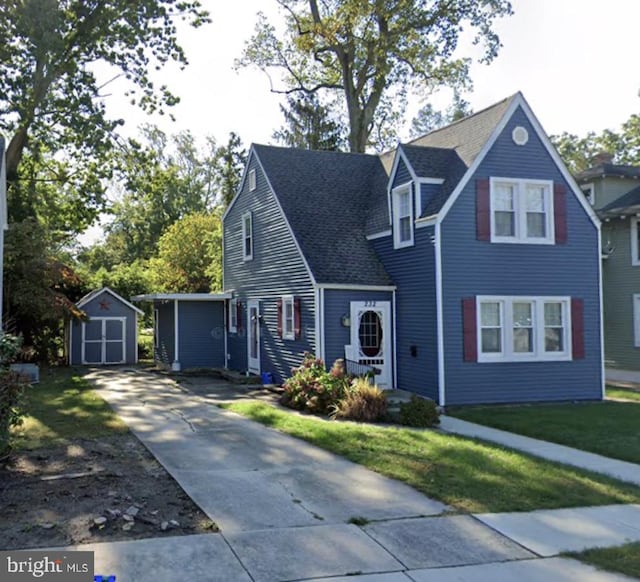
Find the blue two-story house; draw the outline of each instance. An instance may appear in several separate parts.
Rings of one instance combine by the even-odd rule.
[[[580,192],[522,95],[518,93],[484,110],[431,133],[382,156],[252,145],[240,189],[224,215],[224,290],[231,296],[227,308],[227,367],[257,373],[270,372],[278,382],[286,378],[308,350],[330,363],[340,357],[374,368],[380,387],[406,389],[432,398],[443,405],[482,403],[602,399],[603,392],[602,329],[599,220]]]

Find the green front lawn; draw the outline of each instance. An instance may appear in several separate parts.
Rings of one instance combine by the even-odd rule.
[[[111,434],[127,432],[127,427],[115,414],[108,404],[92,390],[89,382],[69,368],[54,368],[41,371],[40,383],[26,389],[26,407],[27,415],[24,419],[24,423],[13,431],[14,438],[12,444],[16,448],[24,448],[31,449],[58,444],[72,438],[94,438]]]
[[[636,403],[605,401],[607,402],[526,405],[464,407],[447,409],[448,414],[464,420],[536,438],[561,444],[610,457],[640,464],[640,402]]]
[[[619,572],[625,575],[636,578],[640,578],[640,542],[636,542],[613,548],[600,548],[588,550],[580,553],[573,553],[565,554],[569,557],[575,558],[605,570]]]
[[[343,422],[331,422],[290,413],[261,402],[245,401],[222,405],[226,408],[335,453],[387,476],[403,481],[429,496],[465,512],[500,512],[624,503],[637,503],[640,499],[640,488],[598,475],[546,461],[497,446],[431,430],[420,430]]]
[[[610,386],[606,386],[606,397],[608,398],[628,400],[634,401],[640,403],[640,390]]]

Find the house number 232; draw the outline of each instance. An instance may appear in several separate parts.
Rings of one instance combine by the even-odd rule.
[[[375,307],[376,305],[376,301],[370,300],[366,301],[365,302],[365,307]]]

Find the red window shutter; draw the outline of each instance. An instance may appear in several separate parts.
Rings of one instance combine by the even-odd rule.
[[[283,333],[283,304],[282,299],[277,299],[277,331],[278,337],[282,337]]]
[[[462,301],[463,327],[463,360],[469,362],[477,362],[478,358],[477,349],[477,331],[476,308],[476,300],[474,296],[470,298],[464,298]]]
[[[582,299],[572,298],[571,303],[572,342],[572,355],[573,359],[585,359],[584,327],[584,300]]]
[[[243,327],[242,309],[242,305],[240,301],[237,301],[236,306],[236,316],[237,330],[240,331]]]
[[[566,189],[563,183],[554,183],[554,212],[555,240],[556,244],[566,244],[567,240],[567,218],[566,195]]]
[[[477,240],[489,241],[491,234],[490,197],[490,184],[488,178],[476,179],[476,216]]]
[[[299,297],[294,297],[294,331],[295,339],[299,339],[301,335],[301,303]]]

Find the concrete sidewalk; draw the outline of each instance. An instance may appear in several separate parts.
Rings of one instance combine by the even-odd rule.
[[[440,429],[446,432],[453,433],[468,437],[477,438],[496,443],[550,460],[604,474],[640,486],[640,465],[610,458],[561,445],[524,436],[476,424],[456,418],[443,415],[441,419]]]
[[[384,477],[313,446],[220,409],[203,398],[185,392],[170,379],[142,372],[110,369],[97,371],[88,376],[103,396],[196,503],[222,528],[219,534],[108,543],[82,547],[96,552],[96,573],[117,574],[119,579],[161,582],[180,579],[271,582],[303,580],[359,580],[363,582],[398,582],[432,580],[461,580],[466,581],[523,579],[531,582],[578,579],[593,582],[625,579],[564,558],[539,559],[541,555],[554,556],[566,546],[567,531],[559,527],[555,539],[551,533],[553,518],[537,515],[530,530],[525,529],[527,514],[447,515],[447,507],[396,481]],[[623,520],[613,521],[599,541],[615,544],[640,537],[640,530]],[[578,508],[556,521],[560,524],[590,519],[595,525],[620,509],[616,507],[593,516]],[[595,536],[573,542],[570,549],[594,542]],[[538,546],[538,530],[548,546],[543,552]],[[351,522],[366,523],[360,527]]]

